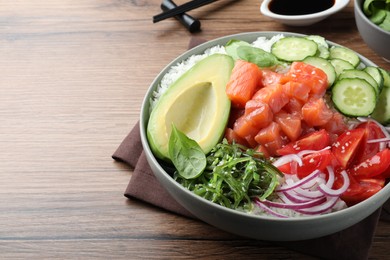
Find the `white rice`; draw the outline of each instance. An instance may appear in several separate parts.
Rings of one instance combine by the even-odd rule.
[[[202,59],[215,53],[226,54],[224,46],[217,45],[210,48],[206,49],[204,53],[196,55],[193,55],[186,59],[172,66],[168,71],[163,77],[156,90],[154,91],[150,100],[150,111],[152,110],[163,93],[168,89],[170,85],[178,79],[182,74],[188,70],[195,64]],[[269,39],[265,37],[260,37],[255,40],[252,44],[253,46],[264,50],[265,51],[270,52],[272,44],[285,36],[281,34],[276,35]]]

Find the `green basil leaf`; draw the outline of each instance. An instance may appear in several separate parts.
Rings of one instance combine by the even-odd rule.
[[[241,46],[251,46],[249,43],[244,41],[232,39],[233,40],[228,41],[226,45],[225,44],[225,49],[226,53],[232,57],[235,60],[239,59],[239,57],[237,53],[237,48]]]
[[[184,134],[180,131],[172,124],[172,129],[169,141],[169,152],[170,158],[176,169],[181,176],[186,179],[191,179],[196,178],[201,175],[205,168],[207,163],[206,156],[201,148],[197,142],[191,139]]]
[[[237,55],[238,55],[240,59],[256,64],[257,66],[262,68],[267,67],[271,67],[276,65],[280,63],[279,61],[274,55],[259,48],[248,46],[241,46],[237,47]]]

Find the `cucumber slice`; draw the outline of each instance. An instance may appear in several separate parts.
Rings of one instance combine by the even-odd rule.
[[[380,71],[383,77],[383,87],[385,87],[390,88],[390,76],[389,72],[382,68],[378,67],[378,68]]]
[[[359,78],[365,80],[371,85],[373,86],[377,94],[379,94],[379,88],[377,83],[373,77],[365,71],[363,70],[351,69],[353,70],[345,70],[339,75],[339,79],[350,78]]]
[[[386,16],[384,20],[379,24],[379,28],[380,27],[386,31],[390,32],[390,10],[386,10],[385,13],[386,11]]]
[[[337,76],[338,76],[345,70],[347,70],[354,69],[353,65],[350,63],[344,60],[340,59],[331,59],[330,62],[333,66],[335,69]]]
[[[318,52],[317,56],[323,58],[328,59],[330,55],[329,48],[329,46],[325,38],[321,36],[317,35],[310,35],[305,37],[305,38],[313,41],[318,44]]]
[[[378,67],[370,66],[366,66],[368,67],[364,68],[364,72],[365,70],[377,83],[379,91],[379,94],[382,91],[383,85],[384,80],[381,72]]]
[[[318,45],[314,41],[300,37],[295,37],[286,37],[282,38],[274,43],[271,48],[271,53],[277,57],[278,59],[290,62],[296,61],[300,61],[304,59],[309,56],[315,56],[318,50]]]
[[[377,9],[374,13],[373,11],[372,17],[371,15],[369,18],[374,24],[379,25],[385,21],[387,15],[386,11],[381,9]]]
[[[370,85],[367,81],[359,78],[345,78],[337,81],[334,85],[332,89],[332,100],[336,108],[343,114],[347,116],[351,116],[355,117],[360,116],[367,116],[371,114],[374,110],[376,105],[377,95],[374,87]]]
[[[317,35],[309,35],[304,38],[311,40],[315,42],[320,46],[322,46],[326,48],[329,48],[329,46],[325,38],[321,36]]]
[[[323,59],[328,59],[330,57],[330,53],[329,49],[322,46],[320,46],[318,47],[319,51],[318,57],[325,58]]]
[[[367,16],[371,16],[373,12],[372,7],[371,3],[372,4],[375,0],[365,0],[363,4],[363,11]]]
[[[352,50],[345,47],[337,46],[332,46],[330,49],[330,59],[335,59],[335,58],[344,60],[352,64],[354,66],[352,67],[357,67],[360,63],[360,59],[356,52],[355,52]]]
[[[389,124],[390,122],[390,88],[384,87],[378,98],[378,102],[371,116],[373,118],[383,125]]]
[[[328,84],[328,88],[333,85],[333,84],[336,79],[337,75],[334,67],[329,61],[325,59],[320,57],[315,57],[311,56],[304,59],[303,62],[309,64],[318,68],[322,70],[327,74]]]

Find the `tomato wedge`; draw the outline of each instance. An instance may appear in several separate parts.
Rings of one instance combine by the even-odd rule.
[[[390,150],[388,149],[384,149],[376,154],[370,158],[350,168],[349,171],[352,175],[362,177],[373,177],[381,174],[385,172],[388,168],[390,164]]]
[[[323,129],[316,131],[308,134],[304,136],[296,141],[288,143],[288,144],[276,152],[280,155],[295,154],[301,151],[306,150],[320,150],[330,145],[330,138],[328,132]]]
[[[367,143],[368,140],[372,140],[377,139],[384,138],[386,137],[382,130],[378,124],[372,121],[368,121],[358,125],[357,128],[360,128],[365,129],[364,141],[363,139],[362,144],[362,148],[361,148],[356,156],[356,160],[359,162],[362,162],[370,158],[380,151],[380,144],[378,143]]]
[[[355,155],[356,155],[357,151],[365,133],[365,129],[360,128],[356,128],[343,133],[338,137],[336,141],[332,146],[332,151],[335,156],[338,160],[341,166],[345,169],[349,167],[352,163]]]
[[[316,170],[324,171],[329,164],[330,166],[333,156],[330,150],[324,150],[326,151],[317,152],[304,156],[302,160],[302,164],[300,167],[296,161],[279,166],[278,169],[284,173],[289,174],[294,174],[296,173],[299,178],[303,178],[310,174]]]
[[[372,196],[378,192],[384,187],[385,183],[385,179],[383,177],[382,179],[374,178],[357,179],[349,173],[350,184],[349,188],[341,195],[341,199],[345,201],[348,206],[351,206],[356,204],[367,199]],[[342,182],[337,176],[334,186],[336,189],[342,186]]]

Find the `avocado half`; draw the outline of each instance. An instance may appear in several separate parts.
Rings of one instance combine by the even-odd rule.
[[[213,54],[203,59],[197,63],[174,82],[164,93],[160,98],[151,113],[147,127],[147,137],[152,151],[156,157],[170,162],[168,146],[172,123],[176,126],[176,128],[198,143],[202,149],[206,154],[222,139],[229,116],[231,103],[225,92],[234,64],[233,60],[230,56],[223,54]]]

